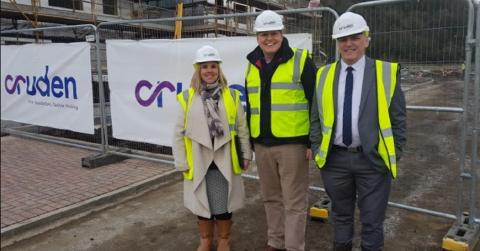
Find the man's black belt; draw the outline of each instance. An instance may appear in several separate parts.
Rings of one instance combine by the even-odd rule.
[[[337,145],[333,145],[332,148],[332,150],[338,150],[352,152],[356,153],[364,151],[362,150],[364,149],[360,146],[356,147],[346,147]]]

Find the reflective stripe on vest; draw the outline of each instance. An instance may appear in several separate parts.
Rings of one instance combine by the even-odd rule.
[[[389,113],[389,108],[396,85],[396,79],[398,68],[398,64],[385,62],[379,60],[375,60],[377,84],[377,95],[379,126],[379,142],[377,150],[387,167],[391,172],[394,179],[397,175],[397,171],[396,156],[394,140]]]
[[[233,172],[237,175],[241,175],[242,169],[239,164],[239,160],[237,154],[236,148],[241,146],[236,146],[234,138],[237,134],[237,126],[236,122],[237,108],[238,104],[240,101],[240,92],[225,87],[222,91],[222,95],[228,120],[230,132],[231,139],[230,144],[232,166]],[[184,130],[186,130],[188,122],[188,114],[194,93],[194,88],[190,88],[177,95],[177,100],[181,105],[183,109],[185,114],[184,118]],[[184,178],[188,180],[193,180],[194,167],[193,162],[192,140],[185,135],[183,136],[184,141],[187,161],[188,170],[183,173]]]
[[[320,68],[317,73],[315,93],[317,98],[319,115],[320,122],[322,130],[322,141],[319,147],[318,152],[315,156],[315,160],[319,168],[323,167],[326,161],[332,134],[332,129],[334,122],[335,113],[334,110],[333,87],[334,78],[336,66],[338,64],[334,63]]]
[[[396,85],[396,80],[398,68],[398,64],[375,60],[377,97],[379,132],[379,141],[377,151],[395,179],[397,175],[396,158],[394,141],[389,114],[389,107]],[[317,73],[316,84],[316,93],[320,123],[322,127],[322,140],[317,153],[314,158],[317,165],[321,169],[325,164],[330,146],[335,116],[334,108],[335,106],[333,98],[333,90],[335,74],[337,63],[333,63],[320,68]]]
[[[272,134],[276,137],[292,137],[308,135],[309,131],[309,113],[308,100],[306,99],[301,79],[305,62],[308,55],[307,50],[293,48],[294,56],[286,62],[279,65],[274,73],[272,77],[270,90],[271,94],[271,128]],[[261,83],[260,72],[256,66],[249,64],[247,68],[246,77],[246,81],[250,111],[250,133],[251,137],[256,138],[260,135],[260,117],[261,103],[260,99],[261,91]]]

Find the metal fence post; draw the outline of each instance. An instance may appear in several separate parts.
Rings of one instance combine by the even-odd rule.
[[[97,72],[99,88],[99,99],[100,103],[101,121],[101,137],[102,149],[102,153],[106,153],[108,149],[108,132],[106,114],[105,110],[106,108],[105,95],[102,71],[100,53],[100,35],[98,31],[97,26],[95,30],[95,36],[96,42],[95,44],[96,50],[95,56],[96,54],[97,68]]]
[[[468,102],[469,96],[468,92],[470,80],[471,67],[472,55],[472,48],[475,44],[473,35],[474,19],[474,10],[472,2],[469,0],[465,0],[467,3],[469,8],[468,11],[468,23],[467,34],[465,42],[465,67],[464,82],[463,105],[464,110],[461,123],[462,123],[461,140],[459,176],[459,179],[457,195],[457,224],[461,224],[464,200],[463,199],[463,191],[464,187],[463,184],[466,179],[470,179],[472,175],[468,175],[465,171],[466,153],[466,137],[468,129]]]
[[[480,4],[477,0],[476,5],[477,14],[476,19],[475,48],[475,78],[474,85],[473,108],[473,122],[472,135],[473,133],[472,151],[471,172],[472,176],[471,187],[470,215],[474,220],[477,216],[478,212],[476,207],[477,195],[477,187],[479,167],[479,157],[478,155],[479,145],[478,145],[480,125],[479,111],[480,93]],[[474,222],[472,219],[469,223],[472,228],[474,223]]]

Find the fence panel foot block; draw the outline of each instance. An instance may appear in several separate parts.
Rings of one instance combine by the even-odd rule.
[[[319,221],[323,222],[328,221],[330,215],[331,207],[331,202],[329,198],[325,196],[318,201],[313,204],[309,211],[309,215],[311,220]]]
[[[90,156],[84,157],[81,160],[82,167],[89,168],[95,168],[115,163],[128,159],[128,157],[121,156],[108,153],[101,153],[99,154],[95,154]]]
[[[480,235],[480,224],[474,222],[473,226],[469,226],[469,220],[468,214],[463,214],[461,224],[456,223],[452,226],[444,237],[442,242],[442,246],[443,250],[454,251],[473,251],[479,239]],[[473,218],[470,220],[474,220]]]

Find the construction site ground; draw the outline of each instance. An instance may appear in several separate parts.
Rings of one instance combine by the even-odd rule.
[[[101,210],[88,209],[89,214],[47,231],[4,247],[2,238],[2,250],[8,251],[21,250],[49,251],[56,250],[114,251],[147,250],[195,250],[198,240],[196,217],[183,207],[183,186],[178,174],[170,174],[173,167],[135,160],[129,160],[96,169],[83,169],[80,165],[80,158],[92,154],[87,151],[7,136],[1,139],[2,148],[1,167],[2,234],[6,228],[71,205],[96,198],[159,175],[168,175],[168,180],[159,180],[150,190],[127,200],[116,199]],[[407,205],[451,214],[455,214],[457,206],[457,184],[459,180],[459,158],[462,117],[460,113],[408,111],[408,143],[399,165],[398,178],[393,183],[390,201]],[[385,251],[441,250],[442,239],[452,225],[453,220],[397,208],[389,207],[385,222]],[[59,173],[48,173],[48,168],[42,165],[52,165],[63,170],[61,174],[63,179],[90,173],[89,178],[77,183],[63,184],[70,189],[59,186],[47,190],[54,194],[56,189],[62,190],[60,198],[71,202],[59,207],[43,207],[47,211],[26,217],[32,205],[14,205],[7,208],[7,201],[13,201],[11,191],[20,193],[25,185],[9,181],[13,172],[42,155],[48,155],[51,161],[29,165],[30,175],[54,178]],[[266,244],[266,222],[258,180],[245,178],[247,199],[245,207],[234,214],[233,221],[232,250],[263,250]],[[406,81],[403,85],[409,105],[448,106],[461,107],[463,81],[447,77],[432,81],[427,78],[422,81]],[[308,220],[306,250],[331,250],[333,239],[331,223]],[[80,185],[86,190],[101,182],[108,188],[97,188],[86,197],[74,196],[75,186]],[[322,187],[320,172],[311,164],[309,185]],[[19,210],[23,210],[23,218],[13,219],[7,225],[4,214],[12,215]],[[325,196],[324,192],[309,191],[310,204]],[[30,182],[29,190],[44,182]],[[355,238],[354,250],[359,250],[359,239]],[[469,195],[465,185],[463,192],[466,201]],[[356,231],[358,237],[360,224],[357,218]],[[248,173],[255,175],[255,166]],[[471,147],[471,140],[467,140],[467,148]],[[63,156],[70,156],[71,161],[65,160]],[[43,188],[37,186],[39,194]],[[474,250],[480,251],[479,244]],[[21,147],[22,143],[31,147]],[[477,200],[476,209],[480,208]],[[110,178],[112,182],[104,182]]]

